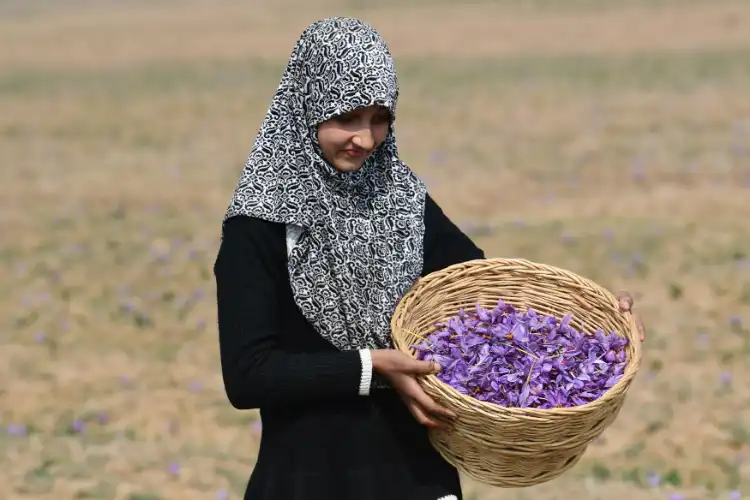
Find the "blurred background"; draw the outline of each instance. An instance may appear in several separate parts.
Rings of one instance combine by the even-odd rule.
[[[468,3],[439,0],[218,0],[44,1],[0,0],[0,499],[239,500],[257,453],[260,426],[255,413],[232,410],[224,394],[219,370],[212,266],[218,246],[221,220],[244,161],[297,37],[312,20],[333,15],[355,15],[374,25],[388,41],[397,61],[401,91],[396,127],[402,158],[426,180],[435,199],[491,256],[518,256],[571,269],[611,289],[630,289],[649,330],[644,365],[619,418],[573,470],[553,482],[524,490],[497,490],[465,481],[466,500],[650,499],[737,499],[750,497],[750,379],[747,366],[750,350],[750,5],[747,0],[488,0]]]

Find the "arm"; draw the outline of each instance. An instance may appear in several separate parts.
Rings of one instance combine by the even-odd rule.
[[[425,203],[425,227],[423,276],[445,268],[451,265],[476,259],[485,259],[485,253],[444,214],[442,210],[428,194]]]
[[[270,263],[279,258],[268,241],[279,236],[271,231],[268,222],[239,215],[227,221],[224,227],[223,238],[214,267],[217,289],[218,321],[221,368],[227,395],[232,405],[239,410],[302,403],[327,398],[363,394],[369,390],[372,365],[369,351],[287,353],[279,347],[277,335],[277,316],[281,314],[277,280],[281,278],[274,275]]]

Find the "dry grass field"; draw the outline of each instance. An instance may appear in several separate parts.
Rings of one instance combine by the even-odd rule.
[[[437,202],[493,256],[519,256],[571,269],[614,289],[631,289],[649,330],[643,369],[619,418],[574,470],[553,482],[524,490],[497,490],[465,482],[466,500],[649,499],[719,500],[750,497],[750,91],[750,3],[746,0],[487,0],[461,4],[444,0],[265,0],[0,1],[0,446],[0,499],[192,500],[241,498],[261,436],[255,413],[232,410],[224,395],[219,371],[212,267],[225,206],[297,36],[313,19],[340,14],[360,16],[380,29],[395,54],[402,88],[397,129],[402,156],[428,183]]]

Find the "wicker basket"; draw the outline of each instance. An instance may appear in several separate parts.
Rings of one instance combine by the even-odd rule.
[[[398,305],[391,322],[393,340],[397,349],[415,356],[411,346],[436,329],[435,324],[456,315],[461,307],[471,307],[478,302],[484,307],[495,308],[499,299],[523,310],[530,306],[540,313],[563,317],[567,312],[573,315],[571,326],[590,332],[598,328],[616,331],[630,339],[627,349],[628,363],[622,379],[598,400],[579,407],[555,409],[506,408],[463,395],[433,375],[418,379],[426,393],[458,415],[453,431],[430,430],[431,443],[445,459],[466,475],[485,484],[501,487],[515,488],[532,486],[556,478],[577,464],[590,443],[602,433],[616,418],[641,361],[641,347],[635,322],[630,314],[619,312],[616,298],[609,292],[591,281],[561,269],[520,259],[492,258],[457,264],[419,279]]]

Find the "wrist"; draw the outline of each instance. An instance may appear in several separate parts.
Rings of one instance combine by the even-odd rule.
[[[380,373],[382,372],[385,350],[381,349],[371,349],[370,352],[373,372]]]
[[[373,376],[373,368],[371,356],[371,351],[367,349],[361,349],[359,352],[362,368],[360,381],[359,392],[360,397],[369,395]]]

